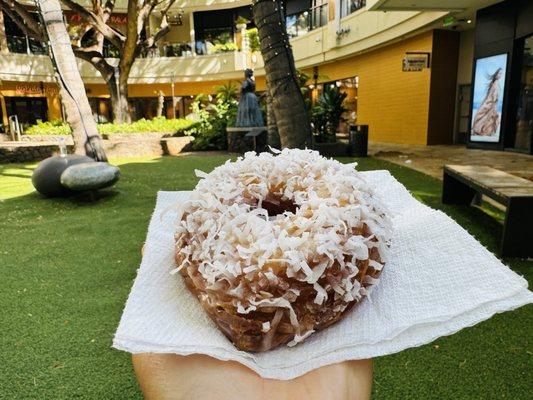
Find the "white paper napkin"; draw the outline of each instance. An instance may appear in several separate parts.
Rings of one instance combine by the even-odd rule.
[[[461,227],[442,212],[434,210],[416,201],[405,188],[386,171],[363,172],[365,177],[378,191],[393,214],[394,233],[390,259],[370,297],[366,298],[341,321],[328,329],[314,334],[304,342],[294,347],[285,347],[269,352],[253,354],[237,350],[208,317],[197,300],[186,288],[180,275],[169,275],[173,265],[173,212],[164,212],[171,205],[186,199],[189,192],[159,192],[156,207],[149,226],[144,256],[114,339],[113,347],[133,353],[145,352],[187,354],[201,353],[223,360],[234,360],[246,365],[265,378],[291,379],[324,365],[354,359],[362,359],[390,354],[428,343],[441,336],[448,335],[487,319],[493,315],[533,302],[533,294],[527,288],[527,282],[504,265]]]

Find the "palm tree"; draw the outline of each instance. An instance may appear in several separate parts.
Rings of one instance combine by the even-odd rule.
[[[347,97],[347,93],[343,92],[335,85],[325,85],[324,89],[312,111],[312,114],[311,118],[317,131],[319,140],[323,142],[335,142],[337,130],[343,114],[347,110],[344,106],[344,101]]]
[[[300,85],[288,36],[286,32],[283,10],[282,1],[264,0],[254,0],[253,5],[253,17],[258,30],[262,56],[264,60],[270,107],[274,115],[282,147],[295,148],[302,148],[311,144],[311,127],[303,96],[300,90]]]
[[[233,100],[237,100],[238,87],[234,82],[230,81],[226,83],[215,87],[216,97],[219,100],[223,102],[228,102]]]
[[[108,161],[103,149],[96,123],[93,117],[82,79],[78,69],[75,57],[64,22],[61,7],[58,0],[37,0],[45,27],[46,34],[49,39],[51,55],[55,66],[60,89],[60,96],[65,109],[67,121],[71,127],[76,149],[76,153],[85,154],[99,161]]]

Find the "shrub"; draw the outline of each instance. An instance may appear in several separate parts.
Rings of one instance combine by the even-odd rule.
[[[336,142],[336,132],[343,114],[347,109],[342,105],[347,95],[334,85],[325,85],[324,89],[312,111],[311,119],[316,130],[315,134],[317,142]]]
[[[250,24],[248,23],[252,22],[243,16],[238,16],[235,21],[236,26],[237,25],[242,24]]]
[[[98,125],[99,134],[106,134],[110,135],[118,133],[143,133],[156,132],[160,133],[183,134],[185,130],[189,129],[196,123],[188,119],[178,118],[180,119],[167,119],[164,117],[156,117],[151,120],[143,119],[127,124],[121,124],[107,123]]]
[[[24,134],[31,135],[70,135],[71,131],[70,126],[66,123],[60,120],[56,120],[52,121],[45,122],[39,121],[37,124],[29,127],[24,130]]]
[[[246,31],[247,36],[250,49],[251,52],[256,52],[260,51],[260,43],[259,39],[258,30],[257,28],[251,28]]]
[[[185,131],[193,127],[196,123],[188,119],[167,119],[164,117],[157,117],[151,120],[143,119],[127,124],[121,124],[107,123],[98,125],[98,130],[100,134],[110,135],[120,133],[149,133],[151,132],[183,135]],[[35,125],[31,126],[25,130],[25,134],[32,135],[69,135],[71,132],[69,125],[65,122],[58,120],[47,122],[39,122]]]
[[[214,47],[214,53],[232,52],[238,50],[238,48],[236,44],[232,42],[228,42],[228,43],[215,44]]]
[[[224,102],[228,102],[233,100],[237,100],[238,87],[233,81],[229,81],[225,84],[219,85],[215,87],[216,93],[216,98]]]
[[[227,139],[226,126],[234,124],[237,111],[238,104],[235,98],[226,99],[222,87],[217,94],[217,99],[216,103],[206,105],[196,100],[192,105],[193,114],[195,115],[197,123],[185,133],[192,135],[196,139],[190,144],[193,150],[227,150]]]

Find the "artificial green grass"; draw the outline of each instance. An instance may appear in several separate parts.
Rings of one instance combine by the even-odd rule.
[[[129,355],[111,348],[112,339],[141,258],[140,251],[158,190],[191,190],[196,182],[193,169],[209,170],[225,161],[228,157],[217,155],[156,158],[136,158],[112,160],[121,166],[123,177],[113,190],[108,190],[98,202],[92,204],[83,196],[72,199],[44,199],[32,190],[30,178],[34,165],[0,165],[0,399],[32,399],[122,399],[141,398],[132,369]],[[425,346],[376,359],[373,397],[377,399],[491,399],[496,398],[529,399],[533,393],[531,331],[533,324],[533,308],[529,306],[499,315],[487,321]],[[359,160],[361,169],[388,169],[421,201],[450,215],[493,252],[497,250],[502,229],[500,212],[491,209],[488,213],[481,209],[463,206],[443,206],[440,202],[441,182],[422,174],[390,163],[370,158]],[[511,268],[531,281],[533,261],[507,260]],[[468,273],[468,260],[465,260],[465,271],[458,271],[457,280]]]

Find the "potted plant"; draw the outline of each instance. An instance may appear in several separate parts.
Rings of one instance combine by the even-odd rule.
[[[325,85],[323,90],[311,112],[311,119],[314,129],[313,136],[315,148],[324,156],[336,156],[347,155],[349,151],[349,146],[341,142],[337,142],[336,135],[339,124],[342,118],[342,114],[347,111],[343,104],[347,94],[343,92],[335,85]]]
[[[246,29],[248,23],[250,23],[250,21],[244,17],[242,16],[238,16],[235,22],[237,30],[240,31],[242,31]]]

